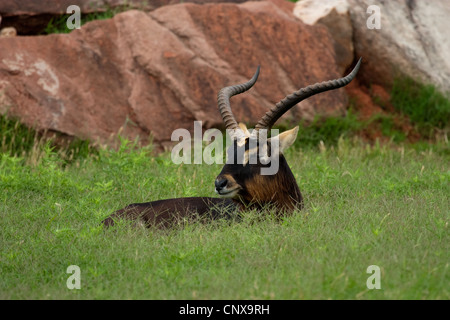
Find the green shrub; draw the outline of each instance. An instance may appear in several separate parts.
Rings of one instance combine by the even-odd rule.
[[[302,122],[299,125],[299,130],[298,137],[295,143],[295,146],[300,147],[315,147],[322,141],[328,145],[336,145],[340,137],[348,137],[352,136],[363,127],[363,123],[359,121],[357,115],[353,112],[350,109],[345,116],[339,117],[324,117],[318,116],[309,124]],[[296,124],[281,124],[275,127],[282,132],[295,126]]]
[[[370,119],[366,122],[366,126],[376,124],[374,125],[378,126],[383,136],[388,137],[394,142],[402,142],[406,140],[406,134],[398,126],[395,122],[394,116],[390,115],[381,114],[377,114]]]
[[[435,86],[431,85],[426,85],[420,84],[409,78],[403,79],[397,79],[394,83],[391,94],[391,101],[395,108],[397,110],[408,116],[417,127],[421,134],[426,136],[431,137],[435,129],[445,129],[450,127],[450,99],[437,90]]]
[[[57,134],[53,137],[46,137],[45,133],[39,132],[23,124],[17,119],[11,118],[5,115],[0,115],[0,154],[6,154],[15,157],[24,157],[31,158],[37,161],[43,153],[46,145],[50,148],[55,150],[66,162],[71,162],[78,159],[98,154],[97,149],[87,140],[70,137],[65,137],[61,134]]]

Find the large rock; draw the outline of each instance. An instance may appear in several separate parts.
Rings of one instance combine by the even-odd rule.
[[[105,142],[124,125],[124,134],[132,138],[138,135],[146,143],[150,133],[158,145],[170,141],[172,130],[179,128],[193,129],[193,120],[203,121],[205,128],[222,126],[216,100],[218,90],[224,86],[248,80],[260,63],[261,74],[257,84],[248,93],[232,98],[232,107],[237,119],[254,124],[271,107],[286,95],[306,85],[320,81],[341,77],[336,67],[333,43],[325,27],[309,27],[294,17],[285,7],[287,3],[283,2],[283,9],[270,2],[251,2],[242,4],[217,4],[205,5],[183,4],[163,7],[147,14],[141,11],[129,11],[116,15],[114,19],[92,22],[69,34],[29,37],[0,38],[0,55],[0,112],[17,116],[27,124],[73,136]],[[344,114],[348,98],[343,90],[335,90],[308,99],[286,115],[285,119],[313,118],[316,114],[331,115]]]
[[[336,60],[340,72],[343,73],[350,67],[354,59],[353,34],[352,25],[347,0],[303,0],[296,3],[293,14],[305,23],[313,26],[318,24],[326,26],[333,38],[336,55]]]
[[[88,13],[105,11],[108,8],[113,8],[125,5],[132,7],[141,7],[144,9],[149,9],[148,5],[143,6],[144,2],[137,0],[42,0],[38,1],[32,0],[2,0],[0,3],[0,16],[3,16],[3,23],[0,24],[0,28],[7,27],[14,27],[20,35],[26,35],[41,34],[50,21],[66,13],[68,7],[72,5],[76,5],[80,7],[82,13]]]
[[[359,78],[367,84],[374,83],[389,86],[397,76],[408,76],[423,82],[436,84],[442,91],[450,92],[450,38],[448,34],[450,27],[450,6],[448,0],[421,1],[413,0],[385,1],[361,0],[348,0],[353,26],[355,51],[357,56],[363,56],[366,62]],[[381,13],[381,29],[367,29],[368,14],[366,9],[371,5],[378,5]]]
[[[150,1],[136,0],[38,0],[21,0],[20,3],[16,0],[3,0],[0,4],[0,13],[6,16],[25,14],[30,15],[35,15],[47,13],[54,14],[62,14],[66,12],[66,8],[72,5],[78,5],[83,12],[93,12],[99,9],[110,8],[121,6],[126,6],[143,8],[148,9],[154,9],[166,5],[173,4],[177,4],[181,2],[201,3],[222,2],[228,2],[241,3],[246,0],[187,0],[183,1],[177,0],[154,0]]]
[[[183,1],[177,0],[153,0],[149,1],[141,0],[38,0],[0,0],[0,16],[4,17],[3,27],[14,27],[22,35],[30,35],[41,34],[52,18],[57,18],[66,13],[68,7],[72,5],[78,5],[83,14],[105,11],[107,9],[114,9],[120,7],[126,9],[133,9],[152,10],[165,5],[176,4],[182,2],[204,3],[211,2],[231,2],[240,3],[246,0],[187,0]]]
[[[448,18],[450,14],[450,7],[447,0],[439,0],[431,2],[409,0],[391,1],[345,0],[303,0],[296,3],[293,14],[305,23],[314,26],[320,25],[325,26],[333,37],[339,70],[344,71],[355,58],[363,57],[364,63],[356,79],[346,89],[362,119],[367,119],[378,113],[386,112],[374,101],[380,101],[380,95],[389,100],[389,93],[392,85],[397,77],[411,77],[420,82],[431,83],[435,85],[445,92],[450,92],[450,37],[447,36],[450,25]],[[380,11],[380,28],[369,28],[371,24],[375,22],[376,13],[370,6],[376,5]]]

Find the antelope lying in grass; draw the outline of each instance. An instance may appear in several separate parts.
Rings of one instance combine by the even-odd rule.
[[[260,135],[265,130],[270,130],[279,118],[299,102],[316,94],[345,86],[353,80],[359,70],[361,58],[352,71],[345,77],[308,86],[297,91],[287,96],[266,113],[256,125],[251,134],[245,126],[237,123],[230,107],[229,99],[233,96],[249,90],[255,83],[259,74],[259,66],[253,77],[248,82],[223,88],[218,95],[218,107],[227,130],[231,130],[233,142],[227,151],[228,157],[227,162],[215,181],[215,191],[223,198],[195,197],[160,200],[151,202],[131,204],[124,208],[115,212],[102,222],[108,226],[113,225],[116,219],[124,218],[141,221],[147,226],[167,227],[178,221],[196,218],[217,219],[221,218],[230,219],[238,216],[239,211],[247,209],[254,209],[259,210],[267,206],[274,208],[279,214],[288,214],[303,207],[302,196],[294,176],[289,167],[282,153],[295,142],[299,126],[261,142]],[[278,160],[278,171],[272,175],[261,175],[261,169],[270,167],[270,161]],[[256,157],[256,161],[248,161],[252,156]],[[238,155],[243,155],[243,159],[239,162]],[[278,142],[274,147],[273,140]],[[263,162],[262,156],[267,155]],[[265,152],[260,152],[262,147]]]

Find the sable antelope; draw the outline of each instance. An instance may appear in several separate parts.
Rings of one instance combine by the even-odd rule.
[[[256,125],[251,134],[243,124],[238,124],[231,110],[229,101],[231,97],[249,90],[255,83],[259,74],[260,67],[248,82],[223,88],[218,92],[218,106],[226,128],[232,132],[233,143],[227,151],[228,157],[227,162],[215,181],[215,190],[222,198],[197,197],[160,200],[151,202],[131,204],[124,208],[115,212],[102,222],[108,226],[113,225],[116,218],[124,218],[142,221],[147,226],[154,226],[167,227],[180,220],[205,217],[209,219],[216,219],[221,218],[230,219],[238,216],[239,211],[250,208],[258,210],[266,206],[274,208],[281,214],[288,214],[303,207],[303,199],[295,178],[286,161],[283,151],[293,144],[298,132],[298,126],[268,139],[262,145],[258,135],[265,130],[270,130],[279,118],[295,105],[305,99],[319,93],[343,87],[352,81],[358,72],[361,62],[361,58],[352,71],[346,77],[310,85],[287,96],[266,113]],[[278,171],[272,175],[261,175],[260,170],[271,164],[261,160],[259,151],[262,147],[273,162],[273,158],[279,162]],[[277,148],[272,149],[272,139],[278,139]],[[251,156],[256,154],[256,163],[247,161]],[[244,154],[244,159],[240,162],[236,157],[240,154]]]

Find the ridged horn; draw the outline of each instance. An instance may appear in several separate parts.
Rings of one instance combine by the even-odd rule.
[[[240,129],[231,110],[229,98],[233,96],[244,92],[250,89],[255,83],[259,75],[260,70],[260,66],[258,66],[256,71],[252,78],[247,82],[241,84],[229,86],[221,89],[218,94],[218,104],[219,110],[223,119],[226,129],[235,129],[233,130]]]
[[[314,84],[301,89],[287,96],[279,102],[269,111],[265,114],[255,127],[256,130],[265,129],[270,130],[279,118],[295,105],[305,99],[319,93],[343,87],[350,83],[356,75],[360,67],[361,62],[361,58],[360,58],[353,70],[345,77]]]

